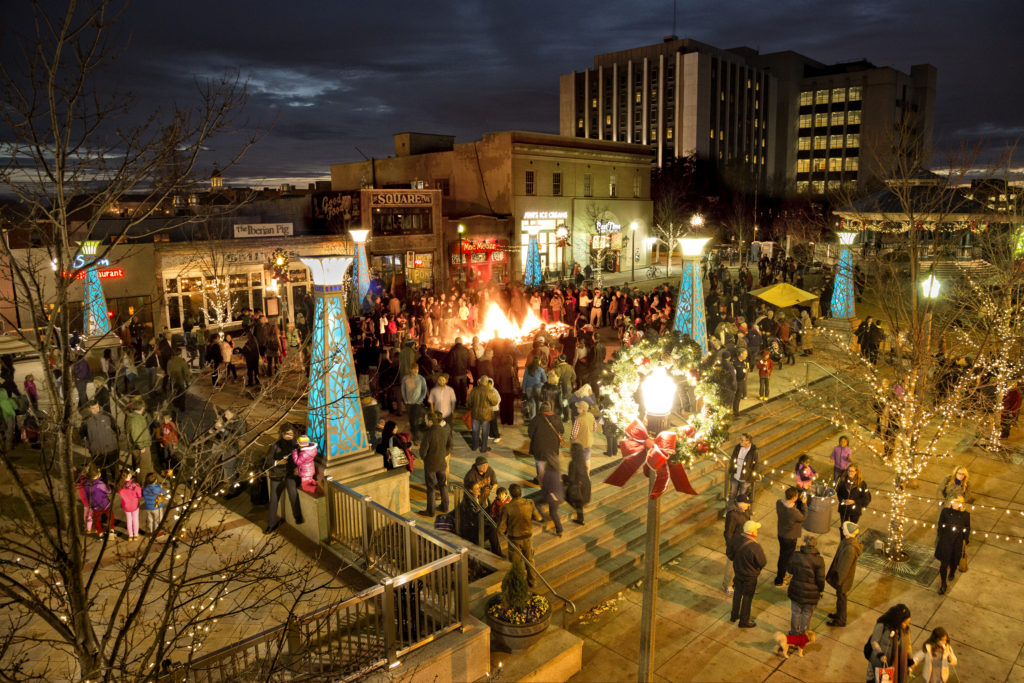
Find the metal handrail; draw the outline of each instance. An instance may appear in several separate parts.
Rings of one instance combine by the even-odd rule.
[[[498,529],[498,525],[495,521],[479,502],[463,485],[456,482],[449,481],[445,484],[451,489],[462,492],[463,497],[470,499],[478,514],[494,527],[496,533],[507,542],[508,547],[513,549],[522,559],[527,567],[531,569],[553,596],[565,604],[567,613],[576,614],[576,604],[570,599],[558,593],[543,576],[532,562],[528,560],[520,548],[510,541],[508,537]]]
[[[858,390],[845,381],[833,370],[813,361],[804,361],[805,367],[805,380],[804,387],[809,386],[809,370],[811,365],[814,365],[824,371],[826,375],[832,377],[852,391],[859,393]]]

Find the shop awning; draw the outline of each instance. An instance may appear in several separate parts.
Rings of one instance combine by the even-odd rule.
[[[777,283],[770,286],[750,291],[751,294],[779,308],[785,308],[811,302],[818,299],[818,295],[806,291],[787,283]]]

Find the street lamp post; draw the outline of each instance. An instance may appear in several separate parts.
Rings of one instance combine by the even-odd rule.
[[[939,297],[941,286],[941,282],[935,278],[934,274],[930,274],[921,284],[923,296],[926,300],[924,321],[923,322],[923,347],[926,358],[930,353],[930,339],[932,323],[932,313],[935,300]]]
[[[463,235],[465,231],[465,225],[460,223],[457,228],[459,239],[459,250],[461,274],[462,274],[461,279],[464,283],[466,275],[465,270],[467,266],[464,259],[463,242]]]
[[[370,287],[368,262],[366,248],[366,239],[370,231],[367,229],[351,229],[349,232],[355,245],[355,250],[356,262],[355,269],[356,291],[357,301],[356,310],[361,312]]]
[[[635,259],[636,241],[636,232],[639,224],[635,221],[632,221],[630,225],[631,234],[630,243],[631,276],[631,280],[635,281],[635,265],[636,257]]]
[[[559,241],[559,245],[561,248],[561,279],[564,284],[565,276],[565,247],[567,243],[568,235],[568,228],[563,222],[556,227],[556,236]]]
[[[646,683],[654,679],[655,605],[657,598],[657,586],[660,549],[660,497],[653,495],[656,478],[651,471],[649,478],[649,493],[647,513],[644,588],[641,622],[641,645],[638,678],[639,683]],[[657,366],[640,385],[648,422],[648,434],[655,435],[666,427],[677,389],[675,382],[671,379],[663,366]]]
[[[683,255],[681,284],[673,328],[676,332],[689,335],[701,348],[701,357],[707,354],[707,338],[706,319],[700,263],[701,253],[706,243],[710,238],[693,236],[678,238]]]

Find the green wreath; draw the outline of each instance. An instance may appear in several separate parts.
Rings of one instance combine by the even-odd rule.
[[[601,392],[609,401],[602,412],[604,419],[611,420],[621,432],[639,417],[640,409],[637,397],[640,384],[656,366],[661,365],[677,383],[688,382],[693,388],[700,410],[689,414],[682,424],[669,427],[677,436],[676,451],[668,461],[688,466],[712,452],[727,438],[732,409],[720,400],[717,387],[706,374],[698,379],[699,347],[685,343],[676,335],[669,334],[654,341],[644,339],[635,345],[624,346],[618,351],[616,359],[605,368]]]

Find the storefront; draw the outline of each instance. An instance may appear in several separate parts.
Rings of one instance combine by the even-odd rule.
[[[449,262],[452,267],[452,277],[465,282],[472,286],[482,286],[492,282],[500,285],[510,282],[509,263],[509,240],[502,238],[465,238],[449,244]]]
[[[558,237],[558,230],[560,226],[566,226],[570,223],[568,211],[527,211],[523,213],[520,232],[520,272],[524,271],[530,230],[536,230],[537,234],[542,272],[561,273],[566,241]]]
[[[597,220],[596,225],[596,232],[589,235],[590,258],[595,268],[600,265],[606,272],[617,272],[619,268],[619,259],[622,248],[622,226],[611,220]]]
[[[369,219],[370,238],[367,247],[371,276],[380,280],[384,292],[402,297],[433,290],[446,281],[447,272],[442,244],[441,191],[424,189],[363,189],[361,193],[361,214],[364,226]]]

